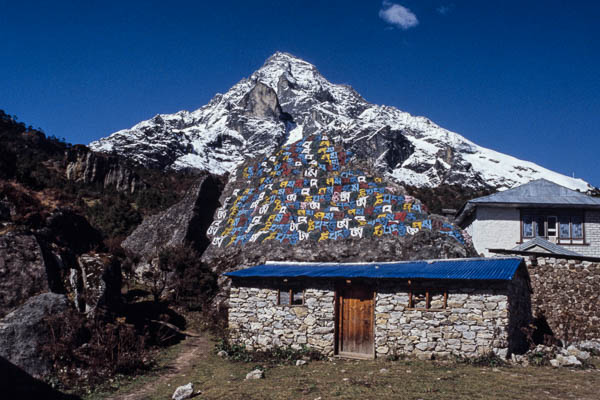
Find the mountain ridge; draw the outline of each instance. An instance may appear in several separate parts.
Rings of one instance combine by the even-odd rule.
[[[378,169],[398,182],[419,187],[434,187],[444,184],[456,184],[476,189],[487,188],[506,189],[539,178],[545,178],[570,188],[585,191],[593,188],[587,182],[557,173],[535,164],[478,145],[455,132],[444,129],[425,117],[412,115],[394,107],[369,103],[349,85],[331,83],[321,75],[315,66],[288,53],[278,52],[267,59],[264,64],[247,78],[242,79],[224,94],[218,93],[204,106],[194,111],[182,111],[172,114],[161,114],[91,143],[90,147],[95,151],[116,153],[143,165],[157,168],[181,170],[185,169],[200,170],[221,174],[232,171],[246,159],[272,153],[277,149],[309,135],[322,132],[339,139],[358,156],[371,160]]]

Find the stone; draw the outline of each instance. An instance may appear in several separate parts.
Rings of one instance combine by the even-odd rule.
[[[582,364],[574,355],[565,356],[561,354],[558,354],[555,359],[558,363],[560,367],[566,367],[581,366]]]
[[[13,309],[19,306],[33,296],[50,290],[46,268],[41,248],[35,236],[26,234],[10,233],[0,236],[0,318]]]
[[[263,379],[264,377],[264,371],[263,371],[259,369],[255,369],[247,374],[245,378],[246,380],[259,379]]]
[[[51,371],[52,363],[41,350],[42,346],[48,343],[50,333],[44,318],[51,315],[59,315],[70,308],[70,303],[65,295],[50,293],[45,293],[33,297],[0,320],[0,356],[19,367],[34,377],[44,377]]]
[[[576,357],[577,359],[582,360],[586,360],[590,358],[590,353],[579,349],[573,345],[570,345],[567,349],[567,353]]]
[[[219,357],[224,358],[228,357],[228,353],[226,351],[222,350],[220,350],[217,354]]]
[[[172,400],[183,400],[191,398],[194,393],[193,385],[191,382],[185,385],[181,386],[180,386],[175,390],[172,396]]]
[[[297,366],[302,366],[307,364],[307,361],[305,360],[297,360],[295,364]]]

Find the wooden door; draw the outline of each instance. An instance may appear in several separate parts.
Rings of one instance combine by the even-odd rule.
[[[338,325],[337,336],[338,354],[343,355],[363,357],[373,357],[374,353],[374,291],[363,286],[355,285],[342,287],[338,292],[338,306],[337,321]]]

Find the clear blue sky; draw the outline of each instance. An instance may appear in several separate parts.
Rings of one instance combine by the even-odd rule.
[[[154,1],[22,1],[0,0],[0,107],[20,120],[74,143],[85,143],[158,114],[195,109],[205,104],[216,92],[223,92],[261,66],[264,60],[277,50],[290,52],[311,62],[332,82],[350,84],[370,102],[391,105],[417,115],[424,115],[444,127],[457,132],[484,146],[532,161],[562,173],[586,179],[595,186],[600,186],[600,1],[427,1],[423,0],[379,1]]]

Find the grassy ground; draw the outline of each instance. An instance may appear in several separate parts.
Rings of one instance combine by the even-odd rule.
[[[599,399],[600,369],[555,369],[548,367],[480,367],[448,361],[420,361],[412,360],[390,361],[385,360],[365,361],[340,360],[311,362],[303,366],[282,365],[265,369],[265,379],[245,381],[246,374],[256,367],[257,363],[230,362],[210,353],[193,360],[182,370],[168,379],[151,376],[142,377],[119,389],[118,393],[93,395],[90,399],[106,398],[123,399],[144,388],[152,390],[140,398],[157,399],[169,399],[176,387],[193,382],[195,389],[202,392],[198,398],[207,399],[355,399],[380,399],[384,398],[405,399],[532,399],[536,398],[555,399]],[[595,359],[593,363],[600,368],[600,360]],[[159,379],[161,384],[152,386],[152,382]]]

